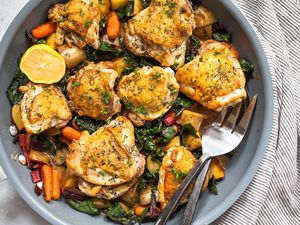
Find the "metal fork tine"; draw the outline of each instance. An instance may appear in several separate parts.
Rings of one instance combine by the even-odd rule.
[[[248,106],[242,118],[236,128],[236,130],[239,134],[244,135],[247,129],[249,124],[255,107],[257,100],[257,94],[256,94],[251,101]]]
[[[232,133],[234,132],[241,117],[242,107],[243,109],[242,105],[243,107],[243,102],[241,102],[235,107],[237,108],[235,108],[237,112],[235,117],[234,119],[234,123],[232,127],[231,133]]]
[[[222,111],[220,117],[220,121],[219,126],[222,127],[223,126],[225,121],[229,114],[231,110],[232,109],[228,108],[227,109]]]
[[[227,128],[230,129],[236,128],[235,127],[235,126],[239,117],[241,109],[242,103],[241,101],[240,103],[239,103],[230,111],[228,116],[227,117],[224,121],[222,125]]]

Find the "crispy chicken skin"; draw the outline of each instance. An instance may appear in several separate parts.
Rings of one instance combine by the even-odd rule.
[[[100,45],[99,38],[99,32],[100,10],[100,5],[98,0],[71,0],[64,4],[56,4],[49,10],[48,17],[53,23],[57,23],[56,39],[55,41],[58,46],[62,45],[64,41],[71,47],[72,43],[76,45],[80,48],[82,48],[86,45],[90,45],[96,49],[98,49]]]
[[[137,179],[133,179],[133,180],[119,185],[109,186],[105,186],[95,185],[91,183],[87,182],[83,179],[80,179],[78,184],[78,188],[88,196],[106,199],[114,199],[119,197],[127,192],[137,181]]]
[[[134,128],[131,122],[125,117],[119,116],[109,124],[98,129],[97,131],[90,135],[87,131],[82,132],[80,139],[72,142],[72,143],[69,147],[69,154],[67,155],[66,162],[68,168],[73,170],[77,176],[94,185],[107,186],[117,186],[121,184],[127,183],[136,179],[144,172],[145,162],[144,156],[140,154],[135,144]]]
[[[192,33],[193,29],[195,28],[195,24],[193,12],[189,2],[185,0],[157,0],[151,2],[150,6],[145,9],[130,20],[126,24],[122,33],[126,47],[134,54],[141,56],[147,56],[152,57],[161,63],[162,66],[170,66],[176,63],[180,66],[184,64],[184,57],[186,50],[186,43],[188,38]]]
[[[22,87],[24,94],[20,104],[22,120],[22,122],[27,132],[33,134],[39,133],[43,131],[53,127],[60,128],[66,125],[72,117],[72,114],[68,106],[67,101],[64,95],[58,88],[53,85],[45,85],[28,83],[27,85]]]
[[[170,68],[152,67],[144,67],[138,69],[134,72],[122,78],[118,85],[117,90],[119,96],[124,103],[125,107],[129,109],[131,113],[128,118],[132,119],[134,115],[144,121],[151,121],[158,118],[168,111],[171,107],[171,102],[176,99],[179,91],[179,86],[174,76],[174,72]],[[138,126],[140,124],[134,123]]]
[[[209,109],[220,111],[231,105],[235,105],[247,96],[245,88],[245,76],[238,60],[228,47],[219,42],[212,40],[208,40],[201,45],[198,56],[178,70],[176,74],[176,78],[180,85],[180,91]]]
[[[170,148],[165,156],[164,156],[161,167],[159,171],[158,195],[158,201],[160,202],[162,210],[168,203],[171,199],[174,194],[179,187],[182,181],[192,168],[196,162],[196,158],[194,157],[192,153],[182,146],[174,147]],[[181,204],[186,200],[182,199],[185,197],[184,195],[180,202]]]
[[[112,116],[121,111],[121,104],[118,97],[115,93],[114,88],[114,84],[118,76],[117,72],[112,69],[114,63],[106,62],[101,62],[97,64],[91,63],[81,69],[76,75],[71,77],[68,81],[67,89],[68,93],[70,99],[69,104],[72,110],[77,111],[79,115],[89,116],[90,117],[101,120],[105,120],[112,117]]]

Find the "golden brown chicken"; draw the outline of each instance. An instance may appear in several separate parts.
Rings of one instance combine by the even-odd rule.
[[[100,10],[100,5],[98,0],[71,0],[64,4],[55,4],[49,11],[48,17],[53,23],[57,23],[56,39],[55,41],[58,46],[62,45],[64,41],[71,47],[72,43],[76,45],[80,48],[82,48],[86,45],[90,45],[96,49],[98,49],[100,45],[99,38],[99,32]]]
[[[90,195],[105,196],[109,197],[108,193],[104,195],[105,188],[107,189],[122,188],[121,184],[128,185],[128,189],[144,171],[145,163],[144,156],[140,154],[135,144],[134,128],[131,122],[125,117],[119,116],[107,125],[99,128],[97,131],[90,135],[87,131],[82,132],[80,139],[72,143],[69,147],[69,153],[67,156],[66,161],[68,169],[73,170],[76,175],[84,179],[85,183],[81,183],[81,189],[86,191]],[[105,186],[102,188],[98,188],[95,186]],[[96,187],[96,192],[91,190]]]
[[[89,116],[89,117],[101,120],[105,120],[112,117],[112,116],[121,111],[121,104],[118,97],[114,91],[114,84],[118,76],[117,72],[113,70],[113,63],[107,62],[101,62],[97,64],[91,63],[81,69],[77,74],[69,79],[68,82],[67,88],[70,100],[69,104],[72,110],[77,111],[79,115]]]
[[[22,118],[22,122],[25,128],[28,133],[36,134],[53,127],[58,128],[64,127],[69,121],[72,117],[72,114],[68,106],[67,101],[64,95],[58,88],[53,85],[45,85],[28,83],[27,85],[20,88],[24,94],[20,104],[21,114]]]
[[[209,109],[220,111],[231,105],[235,105],[247,96],[245,88],[245,76],[242,70],[239,62],[237,58],[225,44],[212,40],[208,40],[202,44],[199,50],[199,55],[192,60],[177,71],[176,76],[177,81],[180,83],[180,91]]]
[[[159,171],[158,195],[158,201],[160,202],[162,210],[168,203],[171,199],[174,194],[179,187],[182,181],[192,168],[196,162],[196,159],[191,152],[181,145],[180,147],[174,147],[170,148],[165,156],[164,156],[161,167]],[[182,198],[180,204],[187,200]]]
[[[126,47],[133,53],[140,56],[147,56],[152,57],[161,63],[162,66],[170,66],[174,64],[180,66],[184,64],[184,60],[186,49],[186,43],[188,38],[192,33],[195,26],[194,16],[190,4],[187,0],[157,0],[151,2],[150,6],[128,21],[123,31],[123,36]]]
[[[151,121],[158,118],[168,111],[171,107],[171,103],[176,99],[179,91],[179,86],[174,76],[174,72],[169,68],[153,67],[144,67],[138,69],[134,72],[122,78],[118,85],[117,90],[119,96],[123,102],[126,108],[130,110],[129,118],[137,125],[142,125],[143,121]],[[142,122],[139,124],[136,120]]]

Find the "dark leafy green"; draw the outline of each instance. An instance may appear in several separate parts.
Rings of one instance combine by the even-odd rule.
[[[139,150],[144,152],[147,155],[151,154],[153,160],[161,161],[164,155],[164,151],[163,153],[162,148],[158,143],[154,142],[155,138],[162,138],[162,134],[161,133],[163,129],[163,121],[161,120],[157,120],[155,121],[146,123],[143,127],[135,127],[135,133],[137,142],[137,146]]]
[[[145,8],[149,7],[149,6],[151,2],[151,0],[142,0],[143,6]]]
[[[184,147],[185,145],[186,147],[186,139],[188,135],[191,135],[195,137],[199,137],[196,132],[195,128],[190,124],[185,124],[182,128],[180,133],[181,141]]]
[[[254,66],[251,62],[250,64],[250,61],[246,60],[248,59],[242,58],[240,56],[239,60],[241,67],[245,75],[248,79],[252,79],[253,78]]]
[[[125,52],[124,57],[125,60],[127,64],[127,67],[122,71],[122,75],[127,75],[134,71],[136,68],[146,66],[157,66],[159,63],[153,59],[143,57],[139,57],[132,54],[128,52]]]
[[[114,221],[126,225],[132,225],[136,223],[136,219],[134,215],[133,211],[126,212],[123,208],[119,202],[117,202],[115,203],[109,207],[108,208],[106,211],[107,216]]]
[[[133,8],[134,4],[134,0],[129,0],[128,5],[127,3],[126,7],[122,7],[117,10],[117,14],[121,21],[124,22],[128,21],[132,16]]]
[[[45,134],[43,133],[39,134],[31,135],[30,139],[31,143],[31,148],[36,150],[43,151],[51,151],[55,149],[55,144],[54,140]]]
[[[173,108],[176,113],[176,117],[180,115],[183,110],[193,105],[194,104],[196,103],[191,99],[182,94],[179,94],[177,98],[176,99],[173,104]]]
[[[231,38],[232,38],[231,34],[227,32],[226,33],[224,32],[214,32],[212,36],[214,40],[221,42],[231,42]]]
[[[175,179],[180,182],[187,176],[187,173],[181,171],[176,169],[173,167],[172,166],[171,171],[175,176]]]
[[[90,134],[94,132],[99,129],[99,127],[105,124],[105,122],[93,119],[89,117],[83,116],[76,116],[74,119],[75,124],[78,126],[79,130],[83,131],[85,130],[89,131]]]
[[[189,46],[188,46],[185,58],[186,63],[189,62],[195,58],[198,54],[198,50],[200,46],[200,41],[197,37],[193,36],[190,39]]]
[[[18,65],[18,67],[16,71],[15,76],[13,79],[6,92],[7,97],[12,105],[20,102],[22,98],[23,94],[19,91],[19,87],[28,83],[29,81],[27,77],[24,73],[22,73],[19,67]],[[19,61],[18,64],[19,65]]]
[[[217,181],[213,178],[211,179],[210,179],[209,183],[208,188],[210,192],[216,195],[218,195],[217,185]]]
[[[87,199],[83,201],[79,201],[70,199],[67,199],[65,200],[68,205],[74,209],[80,212],[85,213],[91,215],[99,215],[100,213],[98,209],[96,207],[91,199]]]
[[[172,138],[176,136],[177,132],[177,130],[174,126],[170,126],[168,127],[164,127],[162,131],[163,141],[163,143],[168,143]]]
[[[66,93],[67,89],[66,91],[67,87],[67,81],[69,76],[66,74],[65,75],[57,84],[56,82],[56,86],[60,88],[60,90],[64,93]]]
[[[118,56],[122,55],[124,53],[120,49],[106,42],[102,41],[100,43],[100,48],[97,50],[89,46],[84,47],[84,50],[89,61],[97,61],[95,62],[102,61],[109,61],[113,59]]]

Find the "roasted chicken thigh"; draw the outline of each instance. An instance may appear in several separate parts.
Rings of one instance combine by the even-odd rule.
[[[99,38],[99,32],[100,10],[100,5],[98,0],[71,0],[64,4],[55,4],[49,11],[48,17],[53,23],[57,23],[56,39],[55,41],[58,46],[62,45],[64,41],[71,47],[72,43],[76,45],[80,48],[82,48],[86,45],[89,45],[97,49],[98,49],[100,45]]]
[[[72,110],[77,111],[79,115],[88,116],[92,118],[101,120],[105,120],[111,117],[117,113],[121,111],[121,104],[118,97],[114,91],[114,85],[115,81],[118,76],[117,72],[112,69],[113,64],[108,62],[101,62],[97,64],[91,63],[81,69],[77,74],[69,79],[67,88],[70,100],[69,104]]]
[[[118,85],[117,90],[119,96],[123,102],[126,108],[130,110],[131,114],[129,116],[130,119],[137,117],[144,121],[151,121],[159,117],[168,111],[171,107],[172,103],[177,97],[179,90],[179,86],[174,76],[174,72],[170,68],[152,67],[144,67],[138,69],[134,72],[128,75],[123,77]]]
[[[123,37],[127,48],[133,53],[140,56],[147,56],[152,57],[161,63],[162,66],[170,66],[174,64],[183,65],[186,49],[186,42],[195,27],[194,17],[190,3],[186,0],[157,0],[151,2],[150,6],[145,9],[130,20],[128,22],[125,26],[123,32]]]
[[[106,126],[100,127],[97,131],[90,135],[87,131],[82,132],[82,134],[79,140],[73,142],[69,147],[69,153],[66,160],[67,166],[68,168],[73,170],[77,176],[92,184],[92,186],[85,185],[85,187],[91,189],[96,185],[101,186],[116,186],[136,180],[144,171],[145,161],[144,156],[140,154],[135,144],[134,128],[131,122],[125,117],[119,116]]]
[[[24,94],[20,104],[22,122],[27,132],[33,134],[39,133],[43,131],[53,127],[60,128],[64,126],[68,123],[72,116],[72,114],[68,106],[67,101],[64,95],[58,88],[53,85],[45,85],[29,83],[21,88]]]
[[[239,62],[237,58],[225,44],[212,40],[208,40],[201,45],[198,56],[178,70],[176,74],[176,78],[180,85],[180,91],[209,109],[220,111],[231,105],[235,105],[247,96],[245,88],[245,82],[246,84],[245,76],[242,70]]]

